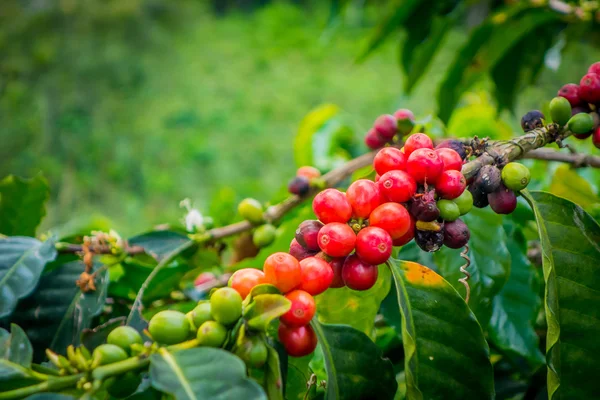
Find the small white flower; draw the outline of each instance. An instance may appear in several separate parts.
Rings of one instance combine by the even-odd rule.
[[[183,220],[185,227],[188,232],[194,232],[204,229],[204,219],[202,215],[198,209],[193,208],[192,204],[190,199],[186,198],[180,202],[180,207],[184,208],[188,211]]]

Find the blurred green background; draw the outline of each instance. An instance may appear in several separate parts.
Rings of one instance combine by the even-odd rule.
[[[128,236],[159,223],[176,221],[184,215],[178,202],[187,197],[205,214],[220,204],[233,208],[236,201],[249,195],[266,202],[284,187],[296,168],[292,145],[301,120],[314,108],[327,102],[339,105],[344,123],[352,128],[358,144],[377,115],[406,106],[422,117],[435,111],[435,90],[457,50],[467,38],[468,26],[452,31],[423,79],[409,97],[403,96],[397,49],[403,37],[387,42],[362,64],[354,61],[366,36],[380,17],[382,0],[350,11],[330,22],[327,1],[255,1],[85,0],[20,1],[4,0],[0,12],[0,177],[13,173],[26,177],[42,172],[51,185],[51,200],[44,228],[104,214],[116,230]],[[465,97],[448,125],[451,133],[485,136],[519,130],[518,116],[530,109],[543,107],[563,83],[578,80],[591,62],[600,60],[600,51],[579,43],[566,48],[556,69],[545,68],[536,85],[519,94],[515,116],[506,112],[498,116],[490,99],[491,85],[484,81]]]

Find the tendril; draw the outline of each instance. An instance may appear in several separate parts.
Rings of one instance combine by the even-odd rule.
[[[469,250],[468,244],[466,244],[463,251],[460,254],[461,257],[466,260],[466,264],[462,265],[460,268],[460,272],[466,276],[458,280],[464,285],[466,290],[465,301],[467,303],[469,302],[470,294],[470,287],[467,281],[472,275],[466,270],[470,265],[471,261],[467,254]]]

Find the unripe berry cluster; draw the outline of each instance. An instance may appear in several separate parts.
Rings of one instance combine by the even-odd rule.
[[[411,132],[414,126],[414,115],[409,109],[398,109],[393,115],[389,114],[385,114],[380,116],[375,120],[372,128],[367,133],[365,137],[365,143],[369,148],[374,150],[382,147],[389,143],[393,143],[395,138],[404,136]]]

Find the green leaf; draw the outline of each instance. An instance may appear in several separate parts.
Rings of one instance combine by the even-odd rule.
[[[313,165],[313,137],[325,124],[339,113],[339,107],[332,104],[326,104],[316,108],[306,115],[301,122],[295,138],[294,147],[294,158],[297,166]]]
[[[81,341],[81,334],[85,328],[89,328],[93,317],[101,312],[105,301],[108,282],[108,274],[105,269],[99,270],[95,278],[96,290],[85,293],[80,290],[76,283],[85,268],[82,262],[74,261],[65,264],[42,276],[38,287],[34,294],[20,302],[11,320],[23,327],[32,343],[36,354],[35,359],[40,359],[46,346],[63,355],[68,344],[79,345]]]
[[[129,239],[128,242],[131,246],[136,245],[144,248],[148,254],[159,260],[177,248],[186,243],[192,241],[185,235],[171,231],[152,231]]]
[[[474,209],[462,218],[469,228],[471,235],[468,255],[472,261],[468,269],[472,276],[468,281],[471,291],[469,306],[476,316],[480,324],[487,325],[492,313],[492,300],[502,289],[509,277],[511,264],[511,257],[506,246],[507,236],[502,224],[502,216],[495,214],[489,209]],[[465,277],[458,268],[466,263],[460,256],[461,249],[455,250],[445,247],[435,253],[433,257],[441,275],[453,285],[464,297],[465,289],[458,279]]]
[[[361,399],[370,398],[377,392],[377,399],[393,399],[397,385],[393,365],[389,360],[382,358],[381,350],[363,333],[348,326],[342,325],[324,325],[313,319],[311,323],[318,337],[319,348],[322,353],[327,376],[326,399],[332,400],[337,399]]]
[[[246,377],[246,368],[242,360],[225,350],[204,347],[185,350],[174,353],[170,353],[166,348],[160,349],[158,353],[151,356],[150,375],[152,386],[158,390],[173,395],[177,400],[212,399],[242,399],[246,400],[259,399],[266,399],[266,395],[257,383]]]
[[[566,199],[544,192],[531,192],[523,191],[522,195],[530,204],[536,216],[542,248],[544,279],[546,284],[545,289],[545,309],[548,328],[546,340],[546,358],[548,366],[548,398],[553,399],[583,399],[597,397],[598,390],[597,377],[597,368],[600,362],[600,349],[598,339],[600,335],[600,248],[600,227],[596,221],[580,207]]]
[[[265,378],[266,392],[269,400],[283,400],[283,381],[280,364],[279,356],[276,350],[268,345],[268,356],[267,360]]]
[[[0,233],[9,236],[34,236],[37,228],[46,213],[45,204],[49,197],[49,187],[47,181],[41,174],[31,179],[24,179],[13,175],[9,175],[0,182]]]
[[[0,239],[0,318],[5,317],[11,314],[17,304],[18,300],[30,294],[34,289],[38,283],[41,274],[45,265],[56,257],[56,253],[53,240],[48,240],[43,243],[33,238],[21,237],[11,237],[4,239]]]
[[[519,356],[525,358],[533,370],[545,363],[544,358],[539,349],[539,339],[534,329],[535,324],[541,304],[539,293],[540,286],[536,272],[526,256],[526,241],[521,230],[510,226],[505,226],[508,238],[507,247],[510,253],[511,261],[511,273],[507,282],[498,295],[492,299],[492,316],[488,325],[488,329],[490,340],[496,347],[512,357]]]
[[[403,323],[402,335],[405,354],[405,367],[407,390],[407,399],[494,399],[494,382],[492,366],[489,359],[489,349],[477,320],[464,301],[449,283],[433,271],[417,263],[392,260],[389,261],[396,286]]]
[[[373,336],[374,321],[383,300],[387,295],[391,286],[391,278],[389,270],[385,265],[381,265],[378,270],[379,274],[378,278],[375,284],[371,289],[364,291],[356,291],[346,287],[334,289],[330,289],[315,297],[318,311],[318,318],[320,322],[331,324],[345,324],[363,332],[369,336]]]
[[[291,301],[279,294],[264,294],[253,297],[251,304],[244,310],[244,318],[246,319],[248,327],[258,330],[265,331],[272,321],[289,311],[291,307]]]
[[[287,357],[287,373],[285,379],[285,398],[289,400],[304,400],[307,392],[307,385],[312,373],[309,367],[309,363],[314,359],[313,354],[307,356],[298,358],[294,357]]]
[[[0,359],[4,359],[27,368],[31,367],[33,352],[32,345],[24,331],[17,324],[11,324],[11,332],[9,335],[7,331],[0,329]]]
[[[562,197],[579,205],[585,209],[589,209],[596,204],[600,203],[600,199],[595,192],[589,181],[580,176],[575,170],[566,165],[560,165],[555,171],[548,191],[557,196]]]
[[[27,396],[27,400],[74,400],[77,398],[72,396],[56,393],[39,393],[28,397]]]

